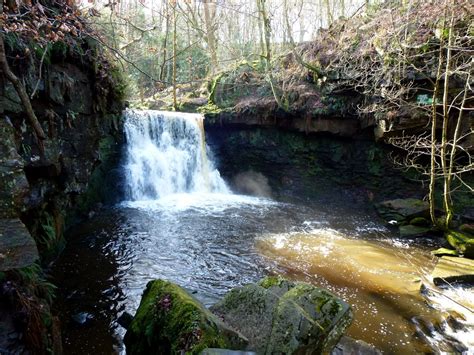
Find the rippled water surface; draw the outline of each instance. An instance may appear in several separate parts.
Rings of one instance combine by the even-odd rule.
[[[443,333],[437,324],[442,324],[444,313],[427,306],[426,300],[419,295],[420,278],[425,270],[433,266],[427,248],[392,239],[389,231],[383,226],[373,222],[373,216],[360,212],[330,207],[330,215],[325,208],[278,202],[266,199],[222,194],[177,194],[154,201],[134,201],[106,210],[70,232],[68,245],[54,269],[55,279],[61,293],[60,308],[64,325],[65,353],[106,354],[120,350],[124,330],[116,322],[119,315],[125,310],[133,314],[138,306],[143,288],[149,280],[157,278],[167,279],[182,285],[208,306],[234,287],[255,281],[268,274],[281,273],[292,279],[305,280],[328,288],[353,305],[355,312],[355,320],[349,331],[349,335],[368,341],[387,353],[414,353],[440,347],[448,350],[453,348],[437,341],[429,347],[433,334],[429,329],[439,330],[443,339]],[[89,313],[85,325],[78,324],[78,319]]]
[[[407,354],[425,352],[469,352],[474,345],[471,290],[457,290],[442,291],[431,288],[428,275],[434,264],[429,252],[430,246],[397,240],[377,219],[372,209],[350,205],[344,197],[334,196],[334,201],[319,203],[299,200],[289,203],[232,194],[209,158],[201,116],[155,111],[127,111],[125,129],[127,140],[126,162],[124,167],[127,199],[131,201],[102,211],[88,221],[69,230],[67,248],[53,267],[54,282],[59,286],[58,312],[63,323],[64,353],[69,354],[106,354],[124,352],[121,340],[125,330],[118,325],[118,317],[125,311],[134,314],[139,304],[142,291],[149,280],[160,278],[170,280],[186,288],[206,305],[211,305],[234,287],[256,281],[268,274],[282,274],[290,279],[306,281],[329,289],[352,305],[356,317],[347,334],[372,344],[385,353]],[[429,286],[423,297],[419,291],[422,282]],[[459,307],[458,300],[469,302],[467,307]]]

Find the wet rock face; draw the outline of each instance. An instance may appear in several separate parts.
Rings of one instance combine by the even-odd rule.
[[[249,171],[262,176],[266,179],[273,196],[278,198],[284,195],[326,200],[330,203],[339,197],[349,204],[369,205],[369,201],[380,201],[387,198],[404,197],[406,193],[417,197],[421,192],[418,185],[405,179],[399,170],[395,169],[388,157],[388,147],[363,139],[345,139],[324,135],[307,135],[291,131],[258,127],[233,127],[205,121],[207,142],[212,148],[216,155],[219,171],[227,181],[234,182],[243,174]],[[238,184],[234,183],[233,189],[240,191]]]
[[[0,274],[7,278],[1,282],[8,283],[15,273],[28,272],[40,281],[41,277],[37,261],[49,262],[60,250],[64,242],[62,235],[65,228],[78,218],[85,218],[90,208],[113,197],[120,198],[117,192],[117,169],[122,138],[121,121],[122,103],[110,77],[105,78],[96,71],[95,57],[82,56],[78,58],[75,51],[65,51],[61,56],[53,55],[44,62],[41,75],[36,60],[11,60],[10,66],[25,86],[27,93],[37,93],[30,103],[47,137],[43,142],[43,150],[35,137],[16,91],[8,81],[0,80]],[[47,347],[51,348],[52,331],[49,296],[44,292],[35,292],[35,283],[26,278],[17,285],[25,290],[22,297],[27,298],[31,313],[43,313],[32,331],[25,322],[17,331],[18,337],[14,342],[12,353],[23,353],[22,348],[28,343],[30,353],[42,353]],[[5,310],[5,317],[15,318],[17,314],[15,306]],[[46,340],[43,345],[26,341],[29,337]],[[0,337],[0,350],[5,346],[4,338]],[[21,299],[12,299],[13,304],[21,304]],[[7,53],[8,58],[15,58],[16,53]],[[15,51],[14,46],[6,51]],[[88,45],[84,41],[83,50]]]
[[[176,354],[183,353],[198,354],[206,348],[222,348],[239,350],[245,348],[247,341],[244,337],[227,326],[211,313],[198,301],[178,285],[162,280],[156,280],[148,283],[137,312],[127,331],[124,341],[127,349],[127,354]]]
[[[273,354],[277,353],[292,354],[318,354],[330,352],[335,346],[352,320],[352,311],[350,306],[327,291],[305,283],[295,283],[276,277],[270,277],[264,279],[257,284],[252,284],[230,291],[222,301],[211,307],[211,311],[221,317],[225,322],[249,338],[249,349],[253,350],[260,354]]]
[[[11,218],[16,216],[18,211],[22,209],[24,201],[29,189],[29,185],[24,172],[24,161],[17,151],[15,143],[15,133],[14,128],[9,120],[0,118],[0,218]]]
[[[38,260],[39,256],[36,244],[23,223],[18,219],[0,219],[0,272],[15,269],[26,267]]]
[[[121,126],[121,102],[108,93],[98,96],[96,78],[85,64],[71,59],[65,62],[59,60],[47,65],[37,88],[37,95],[32,101],[33,108],[47,136],[41,151],[21,106],[5,105],[0,108],[0,218],[20,218],[36,240],[44,240],[45,233],[49,234],[47,240],[47,248],[39,242],[40,253],[44,255],[45,249],[55,248],[60,245],[62,232],[67,224],[74,220],[76,216],[87,216],[88,210],[96,204],[118,197],[117,191],[119,172],[113,167],[118,166],[122,139]],[[30,66],[26,71],[16,74],[23,78],[28,92],[32,92],[38,83],[39,75],[36,66]],[[20,102],[13,87],[7,82],[2,82],[0,102]]]

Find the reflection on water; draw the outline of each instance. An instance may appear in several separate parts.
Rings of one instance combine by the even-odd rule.
[[[119,350],[124,331],[115,321],[124,310],[133,314],[139,303],[142,290],[148,281],[155,278],[164,278],[178,283],[186,288],[207,305],[211,304],[233,287],[258,280],[266,274],[281,273],[293,279],[305,280],[329,288],[354,306],[356,318],[349,335],[371,343],[387,353],[414,353],[439,347],[440,341],[434,341],[434,335],[424,329],[433,325],[441,338],[445,338],[450,328],[435,327],[446,320],[443,312],[427,306],[426,300],[419,295],[420,276],[433,265],[429,252],[422,247],[396,241],[389,242],[390,231],[373,221],[373,216],[331,208],[331,215],[314,206],[304,206],[244,196],[212,194],[180,194],[167,196],[157,201],[135,201],[107,210],[70,232],[68,246],[54,267],[54,276],[61,292],[59,306],[65,328],[65,354],[108,354]],[[81,326],[72,318],[82,312],[90,313],[94,318]],[[452,349],[447,345],[441,344],[442,349]]]

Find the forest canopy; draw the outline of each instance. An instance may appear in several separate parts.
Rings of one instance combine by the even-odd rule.
[[[86,14],[88,19],[103,36],[103,41],[121,62],[124,70],[129,78],[131,96],[142,100],[176,83],[197,89],[204,83],[206,78],[243,61],[263,63],[262,58],[266,56],[266,35],[268,31],[268,42],[272,52],[276,56],[287,53],[300,43],[314,39],[320,29],[330,26],[335,20],[351,17],[361,13],[373,11],[379,4],[379,0],[320,0],[316,1],[304,0],[175,0],[124,0],[120,1],[82,1],[77,5]],[[264,14],[267,22],[261,21]]]

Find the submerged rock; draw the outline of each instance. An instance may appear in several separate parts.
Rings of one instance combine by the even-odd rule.
[[[464,224],[459,227],[459,231],[469,234],[474,237],[474,224]]]
[[[383,354],[373,346],[363,341],[353,339],[347,336],[343,336],[331,353],[331,355],[376,355]]]
[[[133,315],[127,312],[125,312],[117,319],[117,323],[123,327],[123,328],[128,329],[133,320]]]
[[[90,324],[95,318],[93,314],[86,312],[81,312],[72,316],[73,321],[79,325],[84,326]]]
[[[474,260],[459,257],[443,256],[439,260],[432,273],[433,282],[436,286],[458,284],[474,285]]]
[[[148,283],[143,295],[139,308],[127,331],[124,341],[127,349],[127,354],[177,354],[181,353],[198,354],[207,348],[245,349],[248,340],[227,326],[208,310],[198,301],[178,285],[162,280],[156,280]]]
[[[352,321],[352,311],[350,306],[327,291],[306,283],[292,282],[276,277],[270,277],[264,279],[257,284],[251,284],[231,290],[223,299],[210,309],[231,326],[237,329],[249,339],[249,348],[260,354],[272,354],[276,353],[293,354],[319,354],[331,351]]]
[[[444,256],[459,256],[459,254],[456,250],[444,248],[440,248],[431,252],[432,255],[439,256],[439,257]]]
[[[416,217],[412,219],[411,219],[409,223],[410,225],[422,227],[427,227],[431,226],[431,222],[427,219],[423,217]]]

